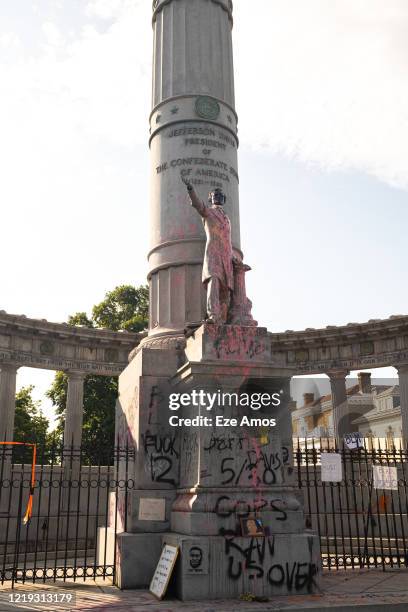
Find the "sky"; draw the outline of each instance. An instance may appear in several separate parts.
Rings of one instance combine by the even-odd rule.
[[[241,238],[246,261],[253,267],[246,280],[255,318],[272,332],[360,322],[407,312],[406,253],[408,218],[408,57],[408,3],[402,0],[235,0],[233,33],[237,111],[239,116],[239,150]],[[0,311],[63,322],[75,311],[89,311],[107,291],[123,283],[143,284],[147,274],[149,181],[148,118],[150,110],[152,33],[150,0],[4,0],[0,5]],[[35,396],[41,398],[52,377],[52,373],[23,368],[19,371],[18,385],[36,384]],[[46,415],[53,416],[48,402],[44,402]]]

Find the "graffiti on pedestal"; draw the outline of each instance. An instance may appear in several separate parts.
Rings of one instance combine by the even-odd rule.
[[[167,485],[175,486],[177,483],[177,477],[178,461],[180,454],[176,435],[154,433],[148,430],[142,436],[142,444],[143,448],[145,469],[149,476],[152,482]]]
[[[298,561],[291,561],[283,563],[275,562],[275,537],[265,538],[225,538],[225,554],[228,558],[227,575],[229,579],[235,581],[241,579],[245,571],[249,580],[265,578],[270,585],[285,588],[290,592],[306,591],[311,593],[317,586],[315,580],[318,570],[316,564],[309,561],[302,562]]]

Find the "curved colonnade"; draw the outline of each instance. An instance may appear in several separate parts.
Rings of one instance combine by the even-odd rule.
[[[45,320],[31,319],[23,315],[13,315],[0,311],[0,440],[11,440],[14,427],[15,397],[17,372],[20,367],[30,367],[53,370],[64,370],[68,376],[67,410],[64,437],[77,445],[81,444],[83,388],[83,382],[86,374],[118,376],[127,365],[129,355],[146,335],[141,333],[118,332],[52,323]],[[333,399],[334,422],[336,418],[336,407],[344,403],[346,396],[346,377],[351,370],[392,366],[398,369],[401,401],[402,429],[404,437],[408,440],[408,315],[395,315],[383,320],[371,320],[363,324],[353,323],[343,326],[328,326],[323,329],[307,329],[303,331],[287,331],[283,333],[269,333],[273,363],[279,368],[286,368],[289,376],[312,374],[327,374],[330,380]]]

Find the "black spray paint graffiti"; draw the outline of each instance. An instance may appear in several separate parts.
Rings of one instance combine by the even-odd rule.
[[[317,587],[315,580],[318,570],[316,564],[308,562],[301,563],[297,562],[291,563],[286,562],[284,566],[279,564],[275,564],[270,567],[267,573],[267,579],[270,584],[276,586],[281,586],[285,585],[288,590],[303,591],[306,589],[309,594],[317,589]]]
[[[171,471],[173,466],[173,462],[170,458],[163,455],[158,456],[150,456],[150,469],[151,477],[153,482],[175,485],[176,483],[175,479],[166,477]]]
[[[267,548],[271,557],[274,555],[274,537],[269,538],[251,538],[249,544],[246,548],[239,544],[232,538],[226,538],[225,543],[225,553],[228,557],[228,567],[227,571],[229,579],[238,580],[242,575],[244,568],[248,573],[249,579],[253,579],[264,575],[264,566]]]
[[[232,456],[228,456],[223,458],[220,465],[220,471],[222,476],[221,485],[228,485],[251,484],[255,486],[262,484],[265,485],[273,485],[279,482],[279,473],[287,460],[288,454],[287,449],[283,449],[286,451],[284,455],[279,452],[267,452],[259,450],[255,450],[247,451],[246,456],[238,459]]]
[[[159,386],[153,385],[151,390],[148,411],[148,421],[147,421],[149,425],[159,425],[159,420],[160,408],[165,400],[166,399],[164,395],[160,390]]]
[[[278,499],[274,499],[268,500],[264,498],[260,498],[252,501],[244,500],[233,500],[228,496],[224,495],[217,499],[214,511],[218,517],[227,518],[233,515],[235,515],[240,518],[245,518],[252,514],[270,510],[277,513],[276,520],[281,521],[287,520],[287,513],[282,507],[282,500]]]
[[[196,453],[199,445],[197,433],[186,433],[183,435],[182,446],[182,450],[185,455]]]
[[[268,435],[265,433],[256,437],[251,437],[247,435],[235,435],[229,434],[215,435],[211,435],[210,439],[204,444],[203,449],[206,452],[210,453],[214,452],[237,451],[243,450],[256,452],[258,449],[268,447],[272,442]],[[289,451],[287,447],[281,447],[282,463],[287,464],[289,460]]]
[[[204,445],[204,451],[211,453],[212,451],[219,452],[227,451],[250,450],[253,445],[253,441],[247,436],[237,436],[225,434],[223,435],[212,435],[208,443]]]
[[[180,454],[176,445],[177,441],[176,436],[154,434],[149,431],[142,435],[142,440],[144,453],[147,459],[147,463],[151,478],[153,482],[165,484],[175,485],[176,481],[173,477],[169,476],[173,468],[174,461],[179,459]]]
[[[303,591],[312,592],[317,588],[315,577],[318,572],[317,566],[310,562],[287,562],[283,564],[272,563],[270,559],[266,563],[266,556],[273,557],[274,553],[274,538],[252,538],[246,548],[242,544],[242,538],[239,545],[232,539],[226,538],[225,543],[225,552],[228,557],[228,577],[232,580],[239,580],[245,570],[250,580],[266,577],[267,581],[273,586],[280,587],[285,586],[288,591]]]
[[[189,474],[194,472],[198,465],[198,461],[199,439],[198,435],[195,431],[194,433],[185,433],[182,438],[182,443],[181,450],[182,454],[181,467],[181,477],[188,477]]]
[[[157,453],[174,456],[179,459],[179,452],[176,446],[177,441],[175,436],[166,435],[162,436],[156,434],[152,434],[148,431],[142,435],[143,446],[145,454]]]

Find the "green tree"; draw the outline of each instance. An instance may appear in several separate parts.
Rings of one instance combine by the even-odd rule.
[[[108,329],[116,331],[121,330],[136,332],[142,331],[147,328],[148,320],[149,291],[147,286],[139,286],[138,288],[128,285],[122,285],[107,293],[104,300],[100,303],[94,306],[92,310],[92,321],[96,327]]]
[[[35,386],[31,385],[26,387],[22,387],[16,394],[16,404],[14,428],[14,441],[19,442],[36,443],[38,447],[38,453],[40,457],[48,446],[49,436],[48,431],[49,423],[48,419],[44,416],[41,410],[41,402],[33,399],[32,392]],[[31,463],[32,455],[32,450],[28,447],[16,447],[14,450],[14,460],[20,462]]]
[[[84,452],[84,459],[96,464],[100,462],[107,463],[110,458],[114,442],[115,414],[115,405],[118,392],[118,381],[116,377],[98,376],[94,374],[86,376],[84,384],[84,411],[82,444]],[[136,332],[146,329],[148,322],[148,299],[149,295],[147,286],[134,287],[127,285],[122,285],[107,293],[103,301],[93,307],[91,318],[84,312],[78,312],[68,318],[69,325],[110,329],[114,331],[125,330]],[[59,417],[58,432],[62,437],[64,426],[68,379],[64,372],[56,372],[54,380],[47,394],[55,407]]]
[[[115,417],[115,405],[118,392],[118,381],[116,377],[99,376],[91,374],[85,377],[84,386],[84,415],[82,435],[83,460],[95,464],[105,464],[109,462],[114,441]],[[59,419],[57,430],[59,437],[62,438],[64,429],[68,379],[67,375],[59,370],[55,375],[52,385],[46,394],[52,401]],[[66,441],[69,445],[72,441]]]
[[[78,313],[68,317],[68,324],[76,326],[80,326],[92,328],[95,327],[94,323],[88,316],[85,312],[78,312]]]

